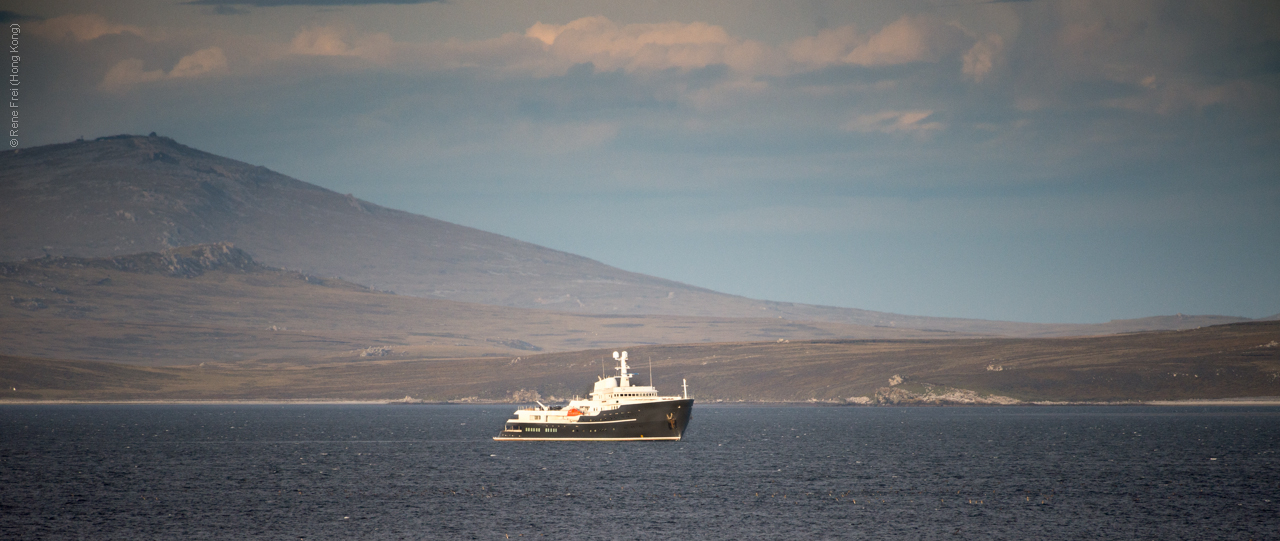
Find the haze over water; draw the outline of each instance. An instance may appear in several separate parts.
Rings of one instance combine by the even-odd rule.
[[[686,439],[677,443],[544,443],[491,441],[513,406],[128,406],[0,406],[0,537],[8,539],[128,538],[417,539],[632,539],[856,538],[944,539],[1280,539],[1279,407],[865,408],[696,407]]]

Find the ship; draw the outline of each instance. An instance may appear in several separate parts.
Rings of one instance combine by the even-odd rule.
[[[680,441],[688,425],[694,400],[689,398],[687,380],[682,380],[682,396],[660,396],[650,380],[650,386],[632,386],[626,351],[612,355],[618,363],[616,376],[602,377],[596,381],[588,400],[574,399],[564,405],[548,406],[536,400],[537,406],[517,409],[514,418],[507,420],[501,433],[492,439],[498,441]]]

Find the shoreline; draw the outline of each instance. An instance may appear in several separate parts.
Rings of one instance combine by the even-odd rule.
[[[1143,404],[1145,405],[1170,406],[1224,405],[1238,405],[1242,406],[1251,405],[1280,406],[1280,397],[1251,397],[1247,398],[1219,399],[1194,399],[1179,401],[1150,401]]]

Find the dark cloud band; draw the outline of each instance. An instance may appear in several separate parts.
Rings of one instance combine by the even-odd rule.
[[[193,0],[189,4],[198,5],[221,6],[281,7],[286,6],[324,6],[328,7],[343,6],[390,4],[406,5],[433,3],[445,3],[447,0]]]
[[[39,17],[30,16],[11,11],[4,10],[0,10],[0,24],[16,23],[29,21],[40,20]]]

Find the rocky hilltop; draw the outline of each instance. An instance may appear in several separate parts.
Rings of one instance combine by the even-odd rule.
[[[1247,320],[1221,316],[1172,316],[1161,319],[1117,321],[1096,325],[1048,325],[899,315],[854,309],[753,300],[611,267],[590,259],[423,216],[386,208],[322,188],[267,169],[193,149],[166,137],[122,135],[0,153],[0,261],[49,257],[111,257],[142,252],[160,252],[180,246],[228,241],[263,264],[323,276],[334,276],[381,290],[421,297],[589,314],[652,314],[821,321],[846,324],[1017,336],[1055,336],[1188,328]]]
[[[561,308],[572,311],[652,313],[665,311],[642,300],[716,294],[707,290],[609,267],[593,260],[439,220],[390,209],[315,186],[269,170],[196,150],[164,137],[117,136],[3,153],[0,157],[0,208],[4,208],[0,235],[0,260],[18,260],[46,256],[100,257],[143,252],[156,252],[179,246],[230,241],[264,264],[346,279],[403,294],[512,306]]]

